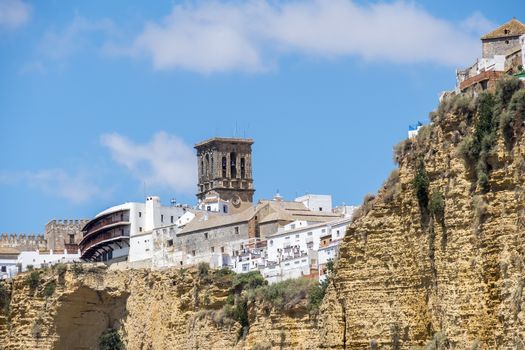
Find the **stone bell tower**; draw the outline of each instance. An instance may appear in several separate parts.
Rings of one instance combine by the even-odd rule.
[[[205,198],[207,194],[213,191],[217,193],[221,199],[229,201],[236,207],[240,206],[241,202],[253,203],[253,194],[256,190],[253,188],[252,165],[252,151],[251,147],[253,143],[253,139],[233,138],[223,138],[215,137],[197,144],[193,147],[197,150],[198,164],[198,185],[197,196],[200,202]]]

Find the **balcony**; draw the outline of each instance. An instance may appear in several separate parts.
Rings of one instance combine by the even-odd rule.
[[[101,249],[108,250],[112,251],[114,249],[111,246],[114,242],[118,247],[129,246],[129,230],[124,231],[123,229],[113,229],[108,231],[96,234],[92,234],[88,237],[86,236],[79,245],[81,252],[81,258],[85,260],[90,260],[96,255],[98,250]]]
[[[87,233],[83,235],[86,236],[93,232],[105,227],[106,226],[121,222],[129,222],[129,210],[122,210],[116,212],[105,215],[94,219],[89,222],[84,226],[83,231]]]

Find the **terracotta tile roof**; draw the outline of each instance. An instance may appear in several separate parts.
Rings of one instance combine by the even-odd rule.
[[[514,18],[492,31],[481,37],[481,40],[510,37],[521,36],[519,35],[525,34],[525,25],[518,20]]]

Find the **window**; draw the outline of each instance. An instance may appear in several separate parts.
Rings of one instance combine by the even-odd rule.
[[[239,227],[236,227],[234,228],[235,234],[239,234]]]
[[[204,236],[207,241],[208,237],[208,232],[205,232],[204,235]]]
[[[227,205],[223,205],[223,212],[226,213],[228,212],[228,208]]]
[[[326,231],[327,230],[323,228],[322,231],[322,233],[325,233]]]
[[[285,266],[289,266],[291,264],[289,263],[285,263]]]
[[[142,232],[142,227],[139,227],[139,232]]]
[[[309,235],[307,236],[312,236],[313,233],[311,232],[306,233]]]
[[[138,214],[139,218],[143,215],[142,214],[139,210]]]
[[[323,208],[321,207],[319,207],[319,211],[323,211]]]
[[[237,176],[237,156],[235,152],[231,152],[233,153],[230,153],[230,177],[232,178],[236,178]]]
[[[338,229],[336,232],[336,236],[339,237],[340,236],[340,232]]]
[[[174,216],[171,216],[171,223],[174,223]]]
[[[270,242],[270,246],[273,246],[273,240],[270,240],[269,244]]]
[[[224,253],[225,251],[224,247],[221,247],[221,253]]]
[[[207,211],[211,211],[211,206],[207,206],[206,209]]]
[[[297,240],[299,238],[299,234],[296,234],[295,237]]]
[[[164,216],[165,215],[161,215],[161,222],[163,222]]]
[[[192,250],[192,256],[196,256],[196,251],[194,250]]]
[[[295,229],[296,225],[295,224],[291,224],[290,227],[291,229]]]
[[[75,243],[74,234],[69,234],[69,244],[73,244]]]
[[[167,245],[168,247],[172,247],[173,245],[173,239],[169,239],[168,241],[167,239]]]
[[[242,266],[242,270],[243,272],[247,272],[249,269],[249,263],[244,264]]]
[[[222,157],[222,177],[225,178],[226,176],[227,162],[226,157]]]
[[[241,168],[241,179],[244,179],[245,177],[245,158],[241,158],[240,162]]]
[[[214,247],[211,247],[211,252],[214,253],[215,249]]]
[[[509,44],[509,40],[505,40],[505,43],[508,44]]]
[[[5,266],[1,266],[1,272],[7,272],[7,267]]]
[[[300,262],[299,261],[295,261],[294,264],[299,264]]]
[[[290,239],[290,236],[286,236],[288,237],[285,237],[285,239]]]

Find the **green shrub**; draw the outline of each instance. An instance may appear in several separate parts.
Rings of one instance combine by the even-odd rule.
[[[36,289],[40,283],[40,273],[37,271],[33,271],[28,275],[27,275],[24,281],[26,286],[27,286],[32,290]]]
[[[44,287],[43,294],[45,297],[49,297],[53,295],[56,288],[56,283],[53,279],[52,281],[49,281]]]
[[[399,169],[395,168],[390,174],[388,178],[383,185],[383,198],[386,203],[390,202],[396,198],[400,193],[401,192],[401,188],[399,180]]]
[[[266,285],[268,283],[264,278],[259,271],[252,271],[247,273],[235,275],[233,280],[232,287],[233,291],[238,295],[245,289],[255,289],[258,287]]]
[[[428,206],[429,196],[428,192],[429,190],[429,179],[425,167],[424,161],[421,159],[419,159],[416,170],[416,174],[413,181],[413,185],[420,208],[422,211],[426,211]]]
[[[74,263],[72,266],[72,270],[74,274],[78,276],[84,272],[83,264],[81,263]]]
[[[518,119],[522,121],[525,120],[525,89],[521,89],[513,94],[508,107],[508,110],[513,113],[515,117],[520,118]]]
[[[108,329],[103,333],[99,339],[99,349],[102,350],[124,350],[125,348],[124,343],[123,343],[117,330],[113,329]]]
[[[444,197],[442,192],[438,191],[433,191],[430,197],[429,206],[429,210],[432,215],[437,219],[440,220],[444,217],[445,203]]]
[[[514,93],[520,89],[521,82],[518,78],[511,76],[505,76],[498,81],[496,85],[496,91],[497,109],[500,110],[506,107],[510,101]]]
[[[197,265],[197,269],[198,275],[200,278],[204,278],[208,276],[209,271],[210,267],[209,263],[205,262],[201,262]]]
[[[59,263],[52,266],[53,271],[60,277],[63,277],[65,274],[67,270],[67,265],[63,263]]]
[[[0,283],[0,311],[4,311],[4,312],[8,310],[10,303],[10,294],[8,290],[5,285],[6,284]]]
[[[295,279],[290,279],[271,284],[257,289],[256,292],[256,298],[273,306],[274,308],[288,310],[292,308],[303,300],[308,298],[311,292],[318,284],[316,280],[304,278],[299,278]]]

